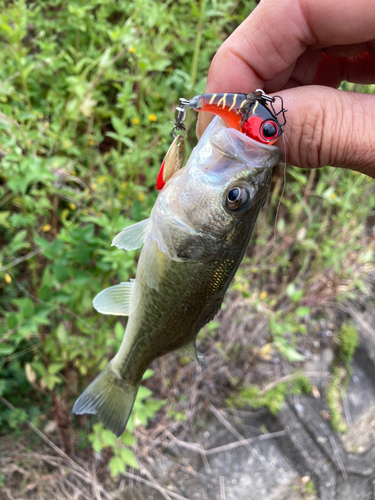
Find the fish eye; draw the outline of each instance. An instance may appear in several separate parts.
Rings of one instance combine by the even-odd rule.
[[[228,192],[226,198],[226,207],[231,210],[237,210],[248,201],[249,197],[249,193],[247,189],[242,186],[234,187]]]
[[[265,140],[269,140],[273,139],[277,136],[279,132],[279,128],[275,122],[271,120],[266,120],[268,121],[263,122],[260,128],[260,132],[262,136]]]

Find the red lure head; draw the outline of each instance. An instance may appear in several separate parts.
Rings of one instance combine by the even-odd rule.
[[[229,127],[238,129],[246,135],[259,142],[266,144],[272,144],[282,135],[282,128],[285,124],[285,110],[280,96],[281,109],[277,114],[273,106],[275,99],[266,95],[263,91],[258,90],[253,93],[247,94],[224,93],[212,94],[205,94],[197,96],[190,100],[185,102],[184,105],[197,111],[207,111],[215,114],[221,117]],[[282,124],[279,123],[278,116],[281,112],[284,120]]]
[[[282,135],[282,129],[280,124],[278,123],[277,118],[266,105],[258,101],[256,101],[249,105],[249,109],[244,112],[242,118],[243,122],[239,129],[246,135],[259,142],[266,144],[272,144]]]

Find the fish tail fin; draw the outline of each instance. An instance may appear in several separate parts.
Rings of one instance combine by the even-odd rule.
[[[100,373],[76,401],[71,412],[75,414],[96,414],[102,422],[104,426],[108,428],[118,437],[123,433],[132,410],[138,387],[131,385],[122,379],[120,375],[112,367],[110,362],[105,369]]]

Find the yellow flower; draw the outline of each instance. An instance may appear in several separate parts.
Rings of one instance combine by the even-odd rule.
[[[132,122],[135,126],[136,125],[139,123],[139,118],[133,118]]]
[[[91,184],[91,188],[92,190],[96,190],[97,189],[97,185],[95,182]]]
[[[100,183],[100,184],[106,181],[106,176],[102,175],[103,176],[99,176],[98,179],[98,183]]]
[[[92,146],[93,144],[94,146],[94,140],[93,139],[89,139],[88,141],[88,145]]]
[[[12,280],[11,276],[7,273],[6,273],[4,278],[6,283],[9,284],[13,281]]]
[[[47,120],[45,123],[45,127],[48,128],[50,127],[50,124]]]
[[[30,140],[26,140],[26,144],[27,146],[31,146],[31,141]]]
[[[133,54],[134,52],[135,54],[136,50],[134,47],[130,47],[129,50],[129,52]]]
[[[49,224],[45,224],[42,229],[44,232],[47,232],[51,230],[51,225]]]
[[[331,199],[334,199],[338,196],[334,193],[331,194]]]
[[[157,116],[154,114],[150,114],[148,117],[148,119],[152,122],[156,122],[157,120]]]
[[[74,211],[76,209],[76,205],[74,203],[70,202],[69,204],[69,208]]]
[[[266,291],[262,291],[260,295],[260,297],[262,300],[266,299],[268,295]]]
[[[142,191],[138,196],[138,201],[141,202],[145,199],[145,195]]]

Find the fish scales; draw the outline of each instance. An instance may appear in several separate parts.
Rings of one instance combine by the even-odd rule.
[[[94,306],[104,314],[128,314],[129,318],[120,350],[103,371],[90,385],[75,403],[73,413],[95,413],[117,436],[122,433],[129,417],[140,382],[145,371],[156,358],[177,349],[198,361],[202,359],[196,352],[195,343],[198,332],[219,310],[226,291],[243,257],[256,220],[269,192],[272,169],[281,159],[279,148],[259,144],[235,130],[226,128],[216,119],[208,128],[190,158],[186,167],[176,172],[161,190],[149,219],[126,229],[114,238],[113,244],[124,249],[136,248],[144,243],[138,265],[135,282],[117,285],[104,290],[94,300]]]
[[[225,292],[236,271],[242,256],[243,245],[228,246],[227,252],[223,251],[219,261],[212,258],[208,261],[187,263],[166,259],[163,271],[163,279],[159,284],[159,291],[152,289],[147,285],[145,277],[145,267],[140,263],[141,273],[137,274],[137,284],[142,287],[141,299],[138,306],[130,317],[127,329],[127,335],[134,340],[122,354],[122,360],[126,360],[122,367],[119,361],[118,369],[123,373],[124,380],[128,378],[133,382],[138,381],[149,364],[157,357],[168,352],[174,351],[194,339],[201,327],[213,318],[220,306]],[[244,231],[243,235],[248,235],[250,231]]]

